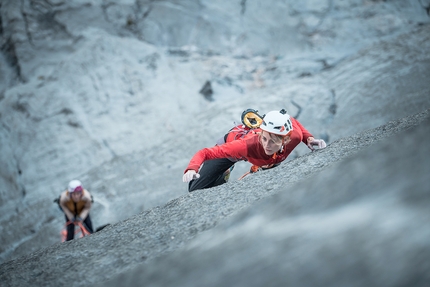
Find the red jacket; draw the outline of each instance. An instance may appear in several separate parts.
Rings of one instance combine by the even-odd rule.
[[[301,141],[307,144],[307,138],[312,136],[298,121],[291,117],[291,119],[293,126],[293,131],[290,137],[290,141],[284,145],[283,151],[270,156],[266,154],[259,140],[259,129],[255,130],[258,133],[249,133],[242,138],[209,148],[205,148],[199,151],[194,155],[185,171],[190,170],[194,170],[198,172],[200,167],[204,161],[222,158],[231,158],[237,160],[245,160],[256,166],[261,166],[277,164],[285,160],[287,157]]]

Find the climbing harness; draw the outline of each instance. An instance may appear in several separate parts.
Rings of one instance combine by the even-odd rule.
[[[75,237],[78,233],[79,234],[79,238],[90,235],[91,234],[87,229],[82,222],[75,222],[70,221],[66,222],[62,230],[61,231],[61,242],[65,242],[67,238],[67,227],[69,224],[73,224],[79,228],[76,229],[75,227]]]

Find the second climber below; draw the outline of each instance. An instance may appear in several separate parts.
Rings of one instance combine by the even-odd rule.
[[[63,211],[65,215],[65,220],[69,223],[67,226],[67,236],[66,241],[72,240],[74,238],[74,234],[75,224],[73,223],[79,222],[83,223],[89,232],[93,234],[93,229],[91,219],[89,213],[92,205],[92,201],[91,194],[87,190],[83,188],[81,182],[78,180],[73,180],[69,182],[68,189],[62,193],[59,200],[59,204]]]
[[[272,111],[268,113],[263,117],[259,128],[251,130],[242,137],[238,138],[230,137],[228,133],[225,137],[225,143],[218,144],[210,148],[205,148],[200,150],[193,156],[184,172],[183,181],[189,183],[188,189],[190,193],[195,190],[208,188],[216,186],[226,182],[225,175],[226,171],[232,168],[237,161],[245,160],[252,164],[251,173],[258,170],[272,168],[284,161],[297,145],[301,142],[305,144],[313,151],[315,146],[321,149],[326,147],[326,143],[321,139],[315,139],[310,132],[305,129],[297,120],[287,114],[284,109],[280,111]]]

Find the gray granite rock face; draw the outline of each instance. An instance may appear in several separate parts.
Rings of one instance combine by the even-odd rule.
[[[258,286],[425,286],[430,281],[427,263],[430,257],[430,244],[428,175],[430,171],[428,151],[425,143],[429,141],[430,109],[331,143],[326,149],[314,152],[285,163],[274,169],[254,174],[239,181],[181,196],[165,205],[146,211],[110,226],[88,237],[49,247],[0,265],[0,281],[7,286],[101,286]]]
[[[243,110],[254,107],[264,113],[274,109],[285,108],[316,136],[330,143],[429,108],[430,47],[429,0],[366,1],[360,0],[253,1],[207,0],[129,1],[3,0],[0,4],[0,244],[0,262],[4,262],[58,243],[64,217],[52,201],[66,186],[71,179],[79,178],[96,198],[91,215],[95,226],[119,222],[187,194],[186,185],[181,182],[182,173],[192,155],[200,148],[210,146],[238,121]],[[210,102],[199,92],[207,81],[212,84]],[[237,179],[250,166],[238,164],[231,179]],[[289,157],[293,159],[310,152],[302,144]]]

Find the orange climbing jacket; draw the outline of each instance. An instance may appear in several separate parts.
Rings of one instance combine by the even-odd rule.
[[[246,120],[251,118],[250,123],[254,122],[249,114],[250,110],[245,110],[242,115],[242,119],[243,125],[236,126],[227,133],[214,147],[201,149],[194,155],[185,171],[194,169],[197,173],[202,163],[208,160],[220,158],[227,158],[236,161],[244,160],[254,164],[250,171],[254,172],[260,169],[265,169],[274,167],[286,159],[287,157],[301,141],[307,144],[307,138],[312,136],[298,121],[291,117],[290,118],[293,126],[293,130],[290,136],[290,140],[284,144],[283,148],[278,152],[272,155],[267,155],[264,150],[260,142],[259,135],[260,130],[259,128],[258,118],[254,117],[256,124],[248,126]],[[253,112],[261,119],[257,112]]]

